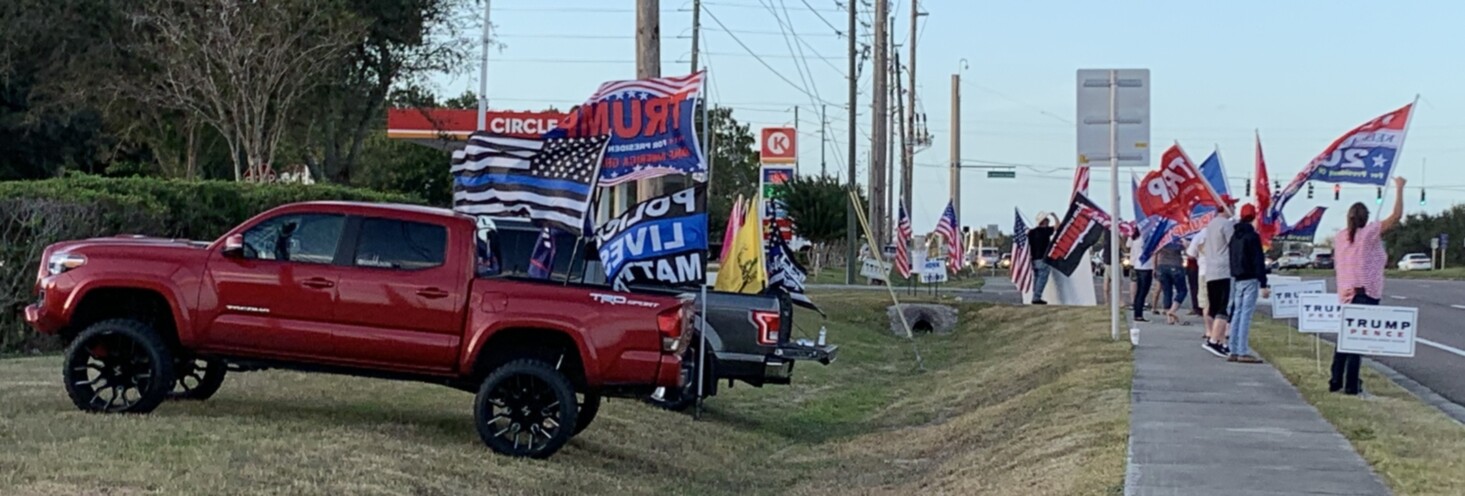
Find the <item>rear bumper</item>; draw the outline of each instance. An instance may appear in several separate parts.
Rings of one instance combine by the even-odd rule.
[[[659,387],[674,388],[680,388],[687,380],[682,366],[683,357],[679,354],[662,354],[657,371],[657,375],[655,379],[655,386]]]

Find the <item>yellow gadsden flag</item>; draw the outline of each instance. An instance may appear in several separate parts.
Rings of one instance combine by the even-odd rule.
[[[719,291],[743,293],[759,293],[766,287],[767,278],[762,247],[762,224],[760,220],[761,200],[755,198],[747,209],[743,222],[734,237],[730,252],[721,265],[714,288]]]

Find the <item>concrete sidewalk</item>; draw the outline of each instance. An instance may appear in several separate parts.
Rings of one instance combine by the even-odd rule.
[[[1171,326],[1156,322],[1140,323],[1140,345],[1135,351],[1129,458],[1125,487],[1127,495],[1279,495],[1283,494],[1384,495],[1391,494],[1347,440],[1311,406],[1279,372],[1268,364],[1232,364],[1203,350],[1199,317],[1189,317],[1194,323],[1189,326]]]

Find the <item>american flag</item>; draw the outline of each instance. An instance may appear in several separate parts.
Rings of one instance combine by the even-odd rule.
[[[910,278],[912,270],[909,247],[913,234],[910,219],[904,204],[902,202],[899,206],[899,217],[896,231],[894,267],[903,278]]]
[[[1027,237],[1028,229],[1019,210],[1015,209],[1015,221],[1013,231],[1011,270],[1010,274],[1012,282],[1016,285],[1020,293],[1026,293],[1033,290],[1034,282],[1034,276],[1031,263],[1031,256]]]
[[[1090,172],[1090,168],[1088,164],[1081,164],[1076,168],[1071,196],[1074,194],[1083,194],[1087,196],[1089,187]]]
[[[960,270],[962,263],[961,242],[954,205],[950,200],[937,225],[935,232],[941,235],[947,245],[948,257],[948,268],[954,272]]]
[[[609,138],[602,136],[590,137],[533,139],[514,138],[478,132],[471,136],[465,148],[454,152],[450,171],[453,177],[454,210],[468,214],[529,218],[539,223],[580,236],[584,230],[586,213],[596,182],[601,161]]]

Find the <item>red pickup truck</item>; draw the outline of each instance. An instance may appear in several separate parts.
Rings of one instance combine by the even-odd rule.
[[[37,301],[25,309],[26,322],[42,333],[59,335],[68,343],[62,376],[73,403],[84,411],[145,413],[167,399],[206,399],[218,390],[226,372],[276,367],[438,383],[475,393],[475,424],[482,440],[495,451],[513,456],[548,457],[593,420],[602,395],[644,397],[657,387],[678,388],[688,380],[681,362],[690,340],[693,311],[687,298],[614,292],[607,288],[504,276],[490,277],[474,218],[441,209],[398,205],[318,202],[287,205],[259,214],[212,243],[124,236],[58,243],[47,248],[36,286]]]

